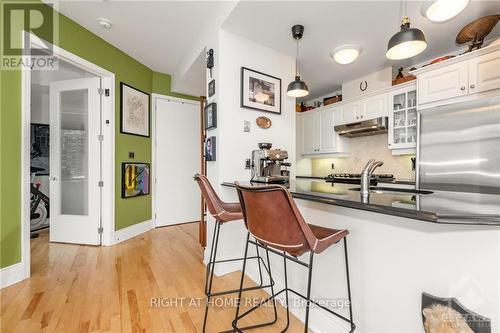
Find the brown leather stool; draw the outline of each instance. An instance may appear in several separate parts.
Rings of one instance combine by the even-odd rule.
[[[269,269],[269,254],[266,250],[267,262],[267,266],[259,253],[259,247],[256,245],[256,256],[220,260],[216,260],[220,229],[221,225],[231,221],[242,220],[243,216],[240,203],[226,203],[221,200],[211,185],[206,176],[197,174],[193,177],[199,186],[208,209],[209,213],[215,218],[215,222],[209,260],[207,266],[205,286],[205,292],[207,299],[203,327],[203,333],[205,331],[208,315],[209,304],[212,297],[252,290],[266,288],[270,288],[274,294],[274,282],[271,277],[271,273]],[[236,261],[242,261],[245,259],[257,259],[259,272],[260,282],[258,286],[216,292],[212,292],[212,287],[215,265],[217,263],[224,263]],[[268,325],[277,321],[277,314],[276,307],[274,307],[275,318],[272,322],[245,327],[245,329],[255,328]],[[267,272],[269,276],[269,284],[264,286],[262,272],[261,264]],[[226,332],[233,332],[232,328]]]
[[[304,332],[308,333],[309,312],[310,304],[313,303],[323,309],[349,323],[351,327],[350,333],[355,331],[352,312],[346,236],[350,233],[346,230],[331,229],[306,223],[295,203],[290,193],[285,187],[278,185],[258,186],[245,186],[237,183],[237,190],[244,217],[245,225],[248,231],[246,247],[238,298],[238,306],[234,320],[232,324],[234,329],[239,332],[243,332],[244,328],[238,328],[237,324],[239,320],[269,301],[275,302],[275,298],[282,293],[286,295],[287,323],[283,332],[289,327],[288,297],[289,291],[307,301]],[[344,249],[347,283],[347,291],[349,302],[349,319],[342,315],[326,307],[311,299],[311,289],[313,262],[314,255],[322,252],[340,240],[344,241]],[[239,306],[245,273],[247,252],[249,244],[254,244],[278,255],[284,258],[284,276],[285,288],[269,297],[254,307],[239,315]],[[304,295],[288,287],[287,278],[287,259],[308,268],[307,294]],[[302,262],[297,257],[309,252],[309,263]],[[256,241],[250,239],[251,234]]]

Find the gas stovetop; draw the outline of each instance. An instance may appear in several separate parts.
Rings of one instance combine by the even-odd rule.
[[[324,179],[328,182],[339,183],[361,184],[361,174],[347,173],[334,173],[329,175]],[[371,183],[376,185],[377,182],[382,179],[394,179],[394,176],[391,174],[374,174],[371,178]]]

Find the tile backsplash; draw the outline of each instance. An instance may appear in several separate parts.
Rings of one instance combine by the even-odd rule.
[[[415,172],[412,168],[411,158],[416,155],[393,155],[388,148],[388,138],[386,133],[382,135],[368,136],[349,139],[349,157],[319,158],[311,158],[311,175],[321,177],[325,176],[331,173],[341,173],[345,172],[354,173],[360,173],[368,160],[373,157],[377,160],[383,161],[384,165],[376,169],[375,173],[391,173],[398,179],[415,180]],[[332,162],[335,168],[332,171]]]

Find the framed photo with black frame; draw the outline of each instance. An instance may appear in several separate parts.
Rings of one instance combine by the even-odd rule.
[[[215,79],[214,79],[210,81],[208,85],[208,97],[213,97],[211,96],[215,95]]]
[[[150,163],[122,162],[122,185],[121,198],[127,198],[148,195],[150,194]]]
[[[121,119],[120,130],[121,133],[146,137],[150,137],[150,109],[149,105],[150,95],[147,93],[137,89],[125,83],[121,82],[120,85],[120,115]]]
[[[217,127],[217,104],[214,102],[211,103],[205,106],[204,111],[204,116],[205,130],[208,130],[213,129]]]
[[[278,114],[281,114],[281,79],[270,75],[243,67],[241,69],[241,107]]]

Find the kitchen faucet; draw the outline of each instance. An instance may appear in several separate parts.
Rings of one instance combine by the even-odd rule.
[[[373,158],[371,158],[367,163],[363,169],[361,173],[361,186],[360,191],[362,196],[368,196],[370,193],[370,181],[373,173],[375,169],[383,165],[385,163],[381,161],[377,161]]]

